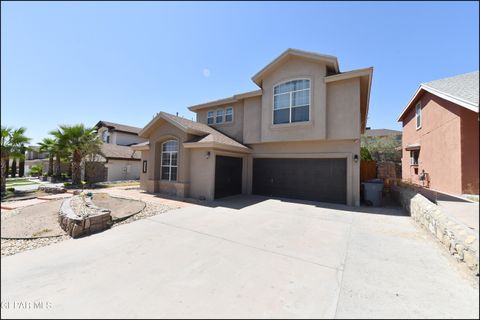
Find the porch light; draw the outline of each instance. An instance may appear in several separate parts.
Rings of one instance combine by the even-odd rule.
[[[356,153],[354,156],[354,162],[357,163],[358,161],[358,156]]]
[[[205,158],[208,159],[209,159],[211,153],[209,152],[211,151],[207,151],[206,154]]]

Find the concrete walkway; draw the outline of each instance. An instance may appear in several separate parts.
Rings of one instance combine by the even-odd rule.
[[[452,257],[444,254],[441,247],[399,210],[366,208],[355,209],[343,206],[288,202],[257,197],[238,197],[201,206],[194,205],[116,228],[90,237],[60,243],[1,259],[2,318],[16,317],[145,318],[353,318],[478,318],[479,306],[478,284],[473,278],[462,271]],[[24,309],[14,302],[32,303]]]
[[[437,204],[444,212],[448,213],[464,224],[468,227],[474,230],[479,231],[479,203],[470,202],[464,201],[445,201],[437,200]]]

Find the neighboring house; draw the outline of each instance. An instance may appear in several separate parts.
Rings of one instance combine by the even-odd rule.
[[[360,136],[365,129],[373,68],[369,68],[340,73],[337,57],[289,49],[251,78],[261,89],[236,95],[228,98],[189,107],[196,115],[197,122],[161,112],[143,128],[139,135],[149,141],[132,147],[142,152],[141,188],[151,192],[160,192],[179,196],[210,200],[236,194],[253,194],[360,205],[359,176]]]
[[[479,71],[474,72],[425,83],[420,85],[413,97],[399,116],[398,121],[403,121],[403,146],[402,173],[403,179],[409,182],[425,186],[435,190],[453,194],[479,194]]]
[[[48,172],[49,159],[49,155],[48,152],[40,152],[39,150],[40,146],[29,146],[29,150],[26,151],[25,156],[25,174],[28,176],[32,166],[37,165],[39,165],[43,167],[43,172],[46,173]]]
[[[95,126],[103,142],[102,149],[103,156],[96,159],[99,164],[90,162],[86,165],[86,170],[85,174],[87,179],[91,182],[107,181],[130,180],[136,180],[140,178],[140,153],[132,149],[131,145],[140,143],[146,141],[146,139],[139,137],[138,132],[142,129],[134,127],[105,121],[99,121]]]

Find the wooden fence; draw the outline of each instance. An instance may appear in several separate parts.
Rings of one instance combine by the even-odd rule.
[[[364,181],[376,178],[377,176],[377,164],[375,160],[361,160],[360,163],[360,181]]]

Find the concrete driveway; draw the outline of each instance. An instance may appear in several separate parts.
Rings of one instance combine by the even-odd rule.
[[[479,296],[477,282],[463,271],[425,232],[415,226],[411,220],[396,209],[354,209],[343,206],[294,203],[257,197],[235,197],[209,207],[195,205],[129,224],[86,238],[68,241],[1,259],[2,273],[2,317],[74,317],[89,318],[93,317],[218,318],[352,318],[466,318],[479,317]]]

